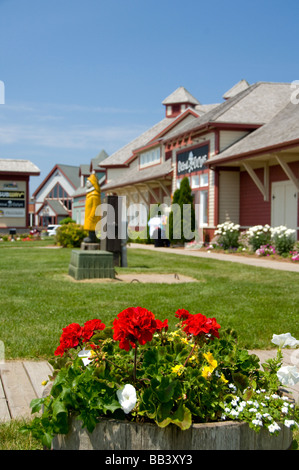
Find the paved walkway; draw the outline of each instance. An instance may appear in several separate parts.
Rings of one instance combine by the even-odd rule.
[[[227,254],[212,252],[181,248],[160,248],[150,245],[134,243],[128,244],[128,248],[151,250],[157,252],[161,252],[203,258],[234,262],[253,266],[273,269],[294,272],[299,272],[299,262],[278,261],[264,257],[247,256],[239,254]]]
[[[31,414],[30,403],[32,399],[42,397],[44,389],[42,382],[48,379],[49,374],[51,374],[51,366],[45,361],[6,361],[0,365],[0,423],[9,421],[12,419],[25,418],[29,418]],[[293,350],[288,349],[283,351],[283,365],[292,365],[299,363],[299,349]],[[260,358],[261,364],[268,359],[276,356],[276,350],[263,351],[257,350],[248,352],[257,354]],[[295,386],[287,388],[299,405],[299,383]]]

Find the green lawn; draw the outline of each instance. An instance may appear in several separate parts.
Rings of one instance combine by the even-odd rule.
[[[67,277],[71,249],[49,249],[44,247],[50,242],[12,242],[0,244],[0,339],[4,342],[6,359],[17,358],[47,358],[52,355],[58,345],[62,328],[72,322],[84,323],[88,319],[99,318],[106,323],[113,318],[122,310],[130,306],[143,306],[150,310],[160,319],[168,318],[171,325],[175,323],[174,313],[179,308],[186,308],[192,313],[200,312],[209,317],[215,317],[223,329],[229,327],[237,331],[241,345],[249,349],[258,348],[271,348],[271,335],[289,332],[299,339],[299,274],[252,267],[240,264],[178,255],[141,250],[128,249],[128,268],[117,268],[117,272],[145,272],[176,273],[191,276],[199,282],[176,285],[160,284],[122,283],[79,283]]]

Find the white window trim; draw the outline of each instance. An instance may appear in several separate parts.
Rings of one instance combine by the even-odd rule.
[[[155,165],[161,162],[161,151],[160,147],[156,147],[140,154],[139,157],[139,163],[140,169],[146,168],[150,166]],[[142,163],[142,157],[144,157],[149,156],[153,151],[154,153],[154,159],[150,161]]]

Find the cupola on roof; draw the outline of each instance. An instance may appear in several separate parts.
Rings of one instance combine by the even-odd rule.
[[[174,117],[181,113],[188,107],[194,108],[195,106],[200,104],[198,100],[188,92],[185,88],[181,86],[181,87],[177,88],[173,93],[163,100],[162,104],[166,106],[166,117]]]

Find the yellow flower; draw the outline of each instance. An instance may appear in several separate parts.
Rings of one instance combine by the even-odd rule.
[[[208,352],[203,354],[206,359],[210,365],[211,366],[212,366],[214,370],[217,366],[217,362],[213,357],[212,353]]]
[[[221,380],[225,383],[228,383],[228,380],[224,378],[226,377],[222,374],[221,376]]]
[[[49,382],[46,380],[42,382],[41,385],[44,386]]]
[[[203,368],[202,375],[205,379],[209,379],[211,377],[212,373],[214,370],[214,368],[210,366],[206,366]]]
[[[185,338],[181,338],[181,341],[186,344],[187,344],[192,347],[194,346],[194,343],[192,343]]]
[[[184,366],[182,365],[177,365],[172,368],[172,372],[178,374],[176,375],[180,375],[182,374],[184,370]]]

